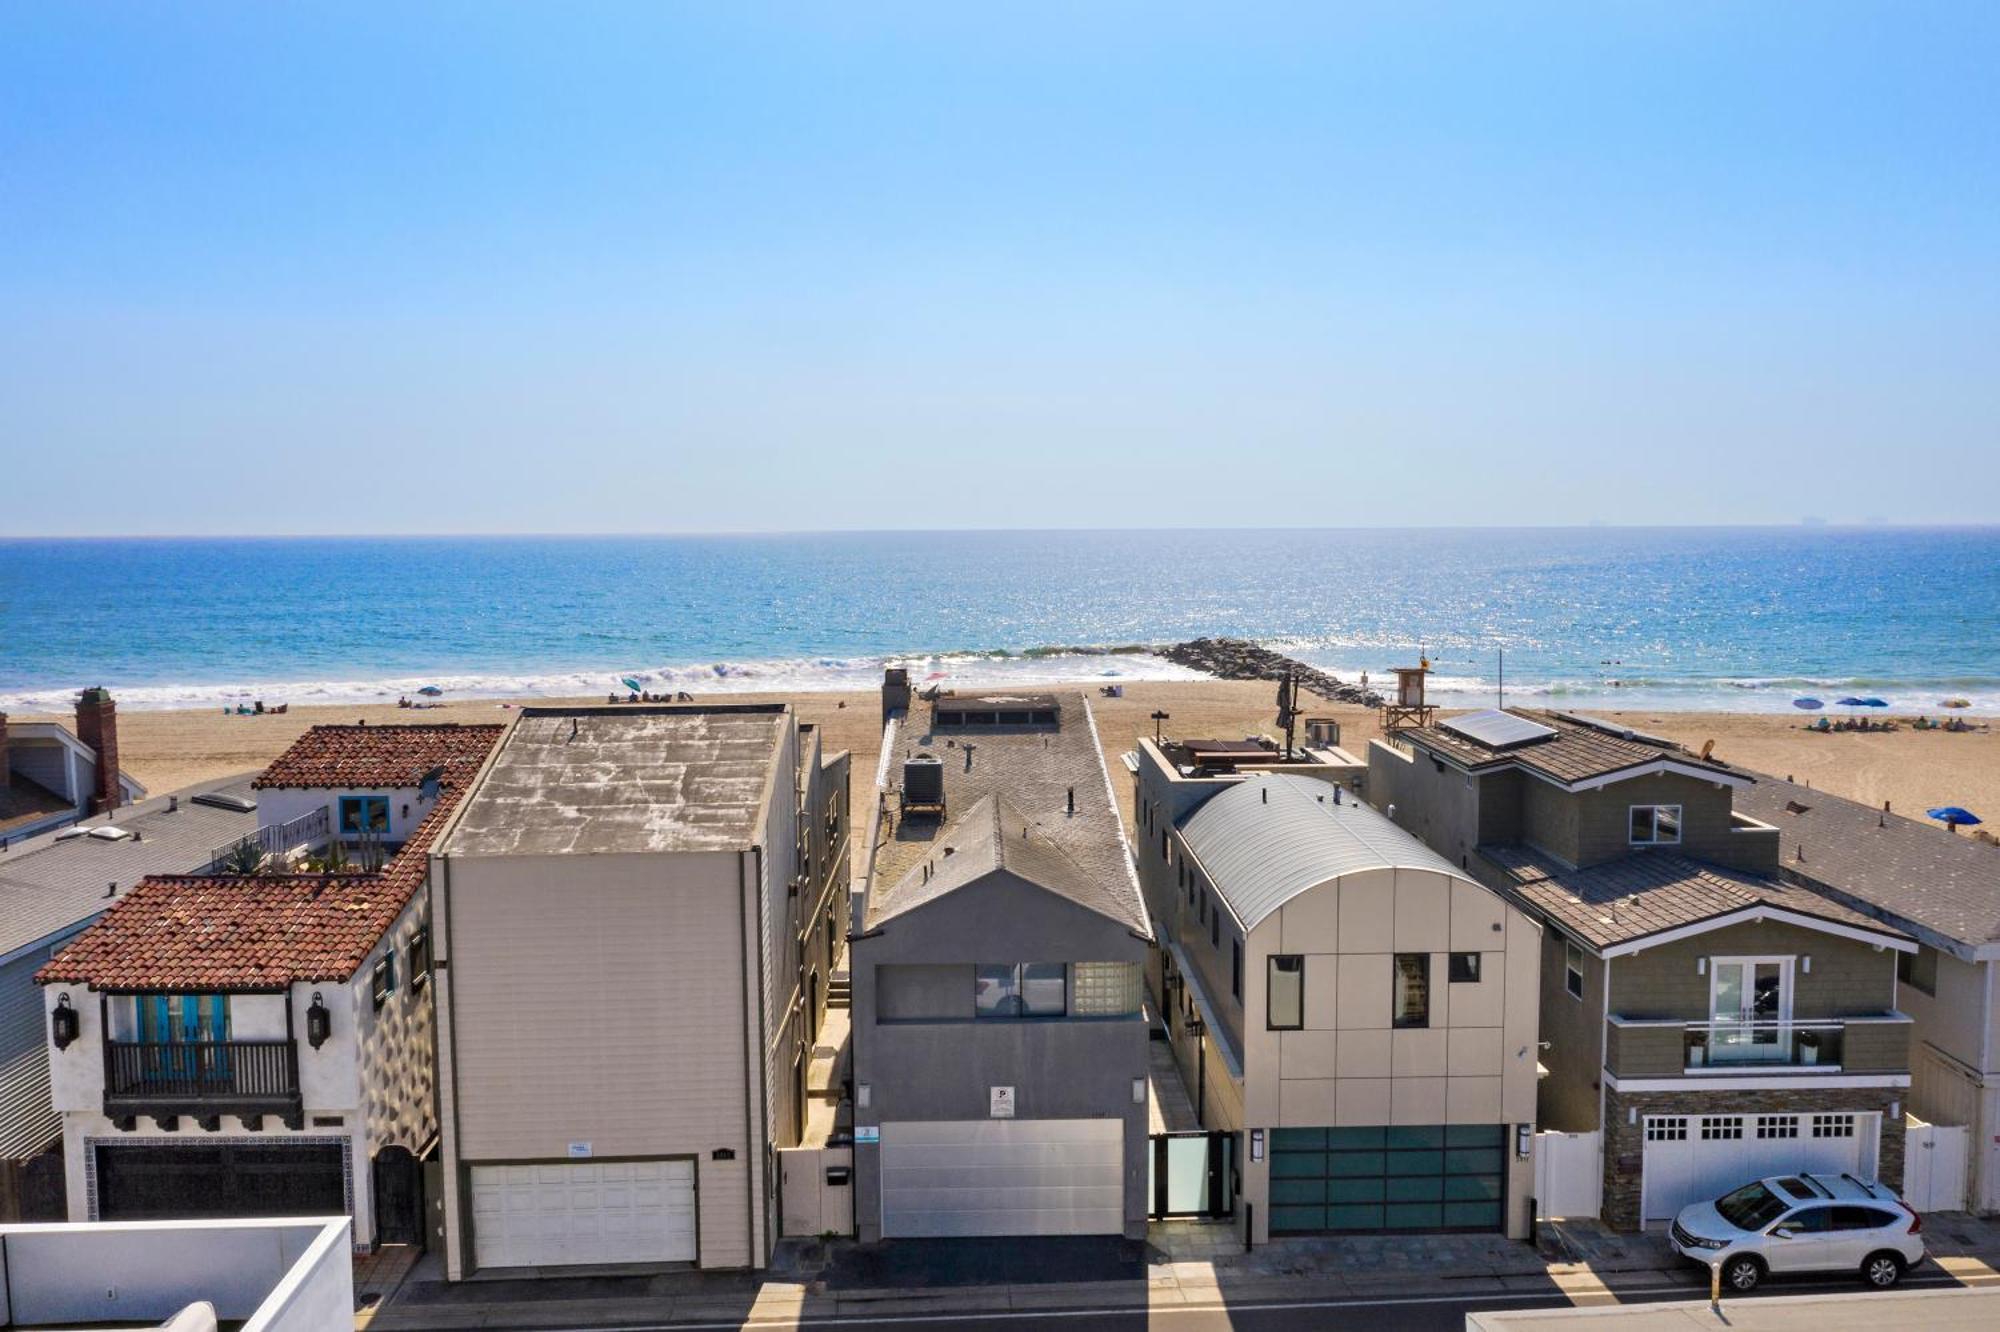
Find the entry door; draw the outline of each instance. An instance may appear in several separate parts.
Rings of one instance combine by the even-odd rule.
[[[1760,1063],[1786,1062],[1778,1057],[1788,1043],[1792,993],[1791,958],[1761,958],[1714,958],[1712,964],[1710,1062],[1718,1065],[1734,1061]]]

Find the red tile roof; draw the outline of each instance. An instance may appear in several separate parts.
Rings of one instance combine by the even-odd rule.
[[[36,982],[86,984],[100,990],[204,992],[277,989],[299,982],[342,982],[352,977],[425,880],[432,843],[463,795],[468,782],[447,783],[434,806],[399,852],[373,874],[150,876],[142,880],[36,974]],[[464,729],[499,733],[499,726]]]
[[[312,727],[254,781],[254,787],[296,787],[362,789],[416,787],[428,773],[441,767],[469,778],[504,732],[504,725],[444,723],[427,725],[324,725]]]

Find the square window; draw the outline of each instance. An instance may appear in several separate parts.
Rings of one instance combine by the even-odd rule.
[[[1071,1014],[1080,1017],[1130,1016],[1140,1011],[1142,982],[1139,965],[1131,962],[1078,962],[1071,965]]]
[[[1449,981],[1455,983],[1478,983],[1481,972],[1481,954],[1474,952],[1450,953],[1449,968]]]
[[[1636,805],[1629,808],[1629,842],[1634,846],[1657,845],[1677,845],[1681,840],[1681,825],[1682,807],[1678,805]]]
[[[1393,1025],[1398,1028],[1428,1027],[1429,1023],[1429,953],[1396,954],[1395,959],[1393,1009]]]
[[[388,796],[341,796],[338,803],[339,832],[343,837],[386,834],[390,829]]]
[[[1273,955],[1268,959],[1267,980],[1267,1026],[1276,1030],[1297,1030],[1303,1027],[1303,957],[1299,955]]]

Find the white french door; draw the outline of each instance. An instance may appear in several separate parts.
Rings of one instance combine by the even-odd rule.
[[[1770,1063],[1789,1046],[1793,990],[1792,957],[1719,957],[1711,959],[1711,1030],[1707,1055],[1711,1064],[1746,1063]]]

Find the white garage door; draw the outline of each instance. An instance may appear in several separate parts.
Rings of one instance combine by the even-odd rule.
[[[990,1120],[883,1124],[881,1131],[881,1212],[884,1237],[1116,1234],[1123,1231],[1123,1121],[1094,1120]]]
[[[1756,1178],[1804,1172],[1853,1174],[1869,1180],[1874,1177],[1880,1126],[1878,1112],[1840,1112],[1703,1116],[1647,1116],[1644,1121],[1643,1220],[1670,1220],[1687,1204],[1716,1198]]]
[[[690,1161],[640,1161],[632,1162],[570,1162],[471,1168],[476,1265],[481,1268],[689,1261],[696,1259],[694,1164]]]

